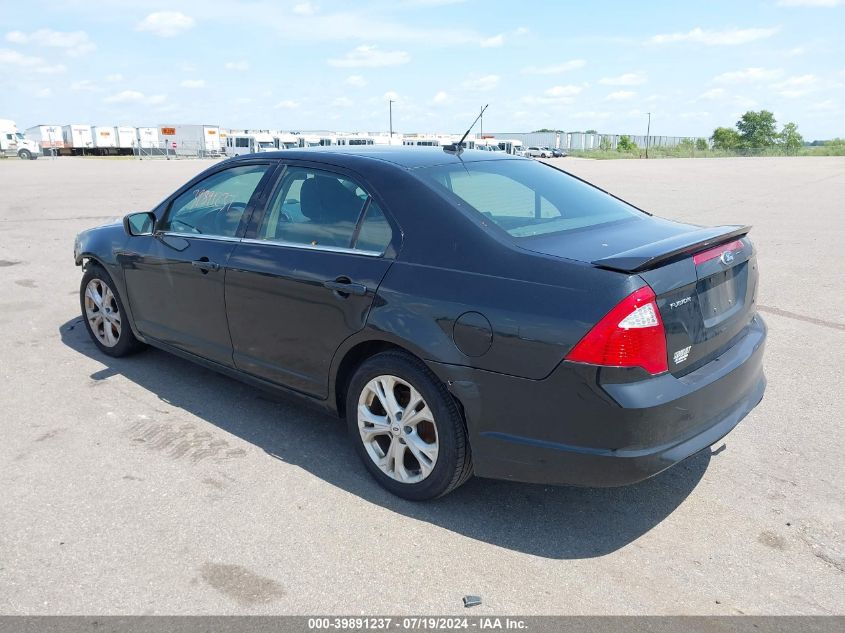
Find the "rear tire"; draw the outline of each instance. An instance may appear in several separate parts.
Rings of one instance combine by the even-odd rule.
[[[134,336],[124,306],[112,279],[102,266],[92,263],[87,266],[80,285],[80,302],[83,321],[90,337],[101,352],[112,357],[121,357],[137,352],[146,346]]]
[[[357,369],[350,382],[346,398],[346,412],[348,431],[356,451],[367,469],[380,485],[392,493],[408,500],[419,501],[433,499],[447,494],[468,480],[472,473],[471,453],[464,422],[457,405],[440,380],[419,360],[403,352],[391,351],[378,354],[367,360]]]

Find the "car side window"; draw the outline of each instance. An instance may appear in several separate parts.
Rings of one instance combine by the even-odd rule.
[[[346,248],[350,247],[357,222],[369,196],[357,183],[338,175],[305,167],[288,167],[270,203],[257,235],[258,239],[287,243]]]
[[[356,250],[368,251],[381,254],[385,252],[392,239],[392,229],[382,210],[375,201],[371,199],[360,227],[357,239],[354,246]]]
[[[270,169],[270,165],[244,165],[217,172],[196,184],[173,201],[160,229],[165,231],[178,233],[230,237],[235,236],[248,203],[265,173]]]

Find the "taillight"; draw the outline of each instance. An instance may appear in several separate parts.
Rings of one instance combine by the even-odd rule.
[[[734,241],[714,247],[712,248],[698,253],[693,256],[694,263],[696,266],[703,263],[720,257],[727,251],[734,251],[743,249],[743,244],[741,240],[734,240]]]
[[[573,348],[565,358],[571,361],[603,366],[622,367],[640,366],[653,375],[668,371],[665,330],[655,299],[655,295],[650,287],[645,286],[626,297],[593,327]]]

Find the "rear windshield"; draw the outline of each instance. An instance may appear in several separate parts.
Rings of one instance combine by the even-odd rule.
[[[500,160],[471,162],[422,168],[416,171],[417,175],[436,188],[446,189],[514,237],[526,237],[571,230],[630,218],[642,214],[639,210],[573,177],[540,162],[525,160]]]

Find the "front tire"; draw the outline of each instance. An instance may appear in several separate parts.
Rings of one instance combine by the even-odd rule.
[[[89,264],[82,278],[80,289],[80,302],[83,321],[90,337],[101,352],[109,356],[120,357],[139,351],[145,346],[134,335],[128,322],[123,303],[109,274],[99,264]]]
[[[18,152],[18,155],[20,159],[25,160],[31,160],[32,158],[32,154],[29,150],[23,149]]]
[[[416,501],[428,500],[445,495],[465,482],[472,475],[472,460],[464,422],[456,403],[443,385],[422,362],[405,353],[390,351],[374,356],[363,363],[351,379],[346,398],[346,416],[350,438],[366,468],[380,485],[397,496]]]

